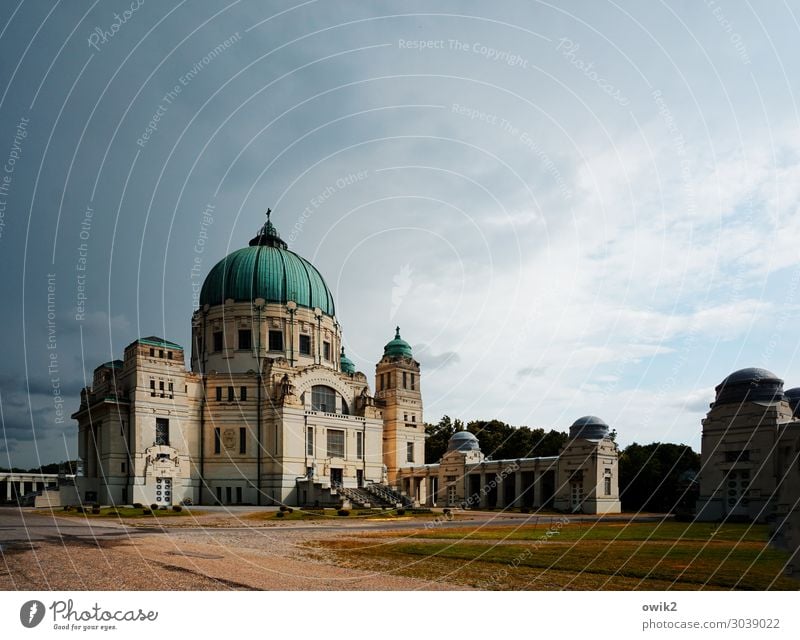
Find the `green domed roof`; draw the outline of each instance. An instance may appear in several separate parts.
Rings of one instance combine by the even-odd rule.
[[[355,364],[345,354],[344,347],[341,348],[340,363],[340,368],[343,373],[351,374],[355,374]]]
[[[257,236],[250,241],[250,246],[234,251],[214,266],[205,279],[200,295],[200,305],[219,305],[229,298],[237,302],[250,302],[260,297],[269,302],[285,303],[291,300],[306,308],[320,308],[324,314],[335,316],[335,308],[333,298],[321,274],[311,263],[288,249],[286,244],[278,235],[269,219]]]
[[[396,329],[395,338],[385,345],[384,350],[384,356],[393,356],[412,357],[412,350],[410,345],[400,337],[400,331],[399,326]]]

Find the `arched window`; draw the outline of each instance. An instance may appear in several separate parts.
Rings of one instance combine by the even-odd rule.
[[[316,385],[312,387],[312,410],[333,413],[336,411],[336,394],[335,390],[327,386],[321,385]]]

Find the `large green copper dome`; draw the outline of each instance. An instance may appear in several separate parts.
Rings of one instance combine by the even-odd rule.
[[[261,297],[268,302],[285,303],[292,300],[302,307],[312,308],[319,307],[324,314],[335,316],[335,308],[333,298],[322,276],[312,264],[287,248],[287,244],[280,237],[269,219],[257,236],[250,241],[250,246],[234,251],[212,268],[205,280],[200,295],[200,305],[221,305],[227,298],[239,302],[249,302]]]
[[[412,350],[410,345],[400,337],[400,331],[399,326],[396,329],[395,338],[385,345],[384,350],[384,356],[397,357],[405,357],[412,358]]]

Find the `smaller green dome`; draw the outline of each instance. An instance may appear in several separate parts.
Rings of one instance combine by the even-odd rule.
[[[345,354],[344,346],[341,348],[340,363],[340,368],[342,372],[351,375],[355,373],[355,364]]]
[[[389,356],[394,357],[399,356],[411,358],[412,356],[412,350],[410,345],[401,338],[399,326],[396,329],[395,338],[385,345],[384,350],[384,357]]]

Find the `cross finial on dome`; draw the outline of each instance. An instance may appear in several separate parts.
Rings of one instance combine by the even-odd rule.
[[[270,221],[271,209],[272,208],[268,208],[265,215],[266,215],[268,223]]]
[[[399,325],[397,326],[396,327],[396,332],[395,339],[400,338],[400,329]]]

